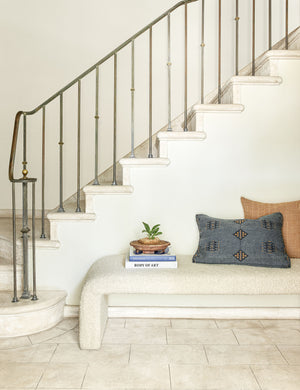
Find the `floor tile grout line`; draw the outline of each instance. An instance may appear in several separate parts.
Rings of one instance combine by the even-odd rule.
[[[168,365],[169,376],[170,390],[172,390],[172,384],[171,373],[170,362]]]
[[[265,327],[262,321],[264,320],[259,319],[261,320],[258,320],[261,325],[262,328],[265,329]]]
[[[86,363],[86,368],[81,384],[80,389],[84,388],[83,387],[84,382],[86,377],[87,372],[89,368],[89,363]]]
[[[215,319],[212,320],[216,323],[215,324],[217,329],[221,329],[220,328],[218,324],[218,321]]]
[[[132,347],[130,343],[129,350],[128,363],[129,364],[130,363],[131,355],[131,347]]]
[[[32,343],[31,338],[30,340],[32,344],[33,345],[37,345],[45,343],[58,337],[64,335],[68,332],[70,331],[63,331],[62,329],[58,329],[64,332],[60,334],[49,338],[36,343]],[[57,327],[53,327],[53,328],[48,329],[44,331],[32,334],[33,335],[28,336],[30,339],[30,336],[34,336],[40,333],[47,332],[48,330],[52,330],[56,328]]]
[[[207,362],[208,365],[210,365],[210,364],[207,353],[206,347],[207,346],[203,344],[203,348]]]
[[[288,365],[290,365],[288,361],[285,357],[280,349],[277,344],[274,344],[275,348],[277,348],[277,349],[281,355]]]
[[[166,341],[166,345],[169,345],[168,336],[167,328],[165,328]]]
[[[240,345],[240,344],[236,335],[234,331],[234,329],[230,329],[232,332],[236,340],[238,345]]]
[[[249,365],[250,370],[252,373],[258,386],[260,390],[262,390],[262,388],[257,378],[251,365]]]
[[[56,346],[48,362],[49,364],[51,362],[57,349],[59,344],[56,344]]]
[[[39,379],[35,388],[36,389],[38,389],[40,383],[42,379],[47,368],[48,368],[49,362],[45,365],[45,367],[42,373],[41,374],[40,378]]]

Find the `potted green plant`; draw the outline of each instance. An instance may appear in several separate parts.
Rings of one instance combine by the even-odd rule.
[[[144,226],[144,230],[142,230],[142,233],[146,233],[147,235],[147,237],[140,239],[139,242],[145,245],[155,245],[160,244],[161,241],[158,236],[163,234],[160,231],[160,224],[155,224],[151,229],[148,223],[142,222]]]

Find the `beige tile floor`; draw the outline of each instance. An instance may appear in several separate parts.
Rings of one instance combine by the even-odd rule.
[[[52,329],[32,336],[7,339],[0,339],[0,389],[21,390],[27,389],[62,390],[88,389],[93,390],[229,390],[300,390],[300,320],[219,320],[151,319],[109,319],[101,349],[96,351],[82,351],[78,345],[78,319],[66,319]]]

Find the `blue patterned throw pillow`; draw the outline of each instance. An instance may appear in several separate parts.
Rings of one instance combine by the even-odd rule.
[[[218,264],[235,264],[265,267],[286,268],[290,268],[290,259],[286,253],[281,230],[282,228],[283,218],[281,213],[276,213],[264,216],[255,220],[243,219],[230,220],[213,218],[202,214],[196,215],[196,219],[200,234],[199,246],[193,258],[193,262],[197,263]]]

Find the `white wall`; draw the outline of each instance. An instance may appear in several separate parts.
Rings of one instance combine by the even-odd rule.
[[[142,27],[174,4],[175,0],[131,0],[123,1],[91,0],[87,2],[76,0],[0,0],[0,34],[1,60],[0,64],[1,90],[0,121],[1,127],[0,180],[1,186],[0,209],[10,208],[10,187],[7,178],[7,170],[14,117],[18,110],[31,110]],[[167,122],[166,43],[166,21],[153,29],[154,64],[153,131],[159,130]],[[136,113],[137,145],[148,136],[148,35],[136,41]],[[100,115],[100,172],[110,165],[112,160],[112,69],[111,62],[101,68]],[[82,83],[82,186],[93,178],[94,103],[94,74]],[[47,110],[46,136],[47,176],[46,209],[58,205],[58,136],[59,131],[58,102],[54,101]],[[65,94],[65,108],[64,115],[65,137],[64,197],[71,195],[76,190],[76,89]],[[130,108],[129,104],[130,74],[129,51],[127,47],[119,56],[118,137],[118,158],[128,152],[130,144]],[[172,16],[172,46],[173,78],[172,87],[173,95],[172,116],[174,117],[183,111],[183,13],[181,8]],[[189,5],[189,106],[199,99],[200,23],[200,2]],[[217,0],[206,1],[206,52],[205,63],[206,75],[205,92],[209,91],[216,87],[217,69],[216,57],[217,49]],[[222,79],[226,80],[234,72],[234,0],[223,0],[222,66]],[[40,178],[41,172],[40,156],[41,144],[41,113],[27,120],[29,137],[28,158],[30,175]],[[240,62],[241,67],[249,62],[251,50],[251,0],[240,2],[241,29]],[[257,2],[257,54],[267,49],[267,0]],[[282,38],[284,31],[284,1],[274,0],[274,42]],[[290,30],[299,25],[299,0],[290,0]],[[16,176],[20,175],[22,157],[19,153]],[[38,184],[38,208],[40,204],[40,193]]]

